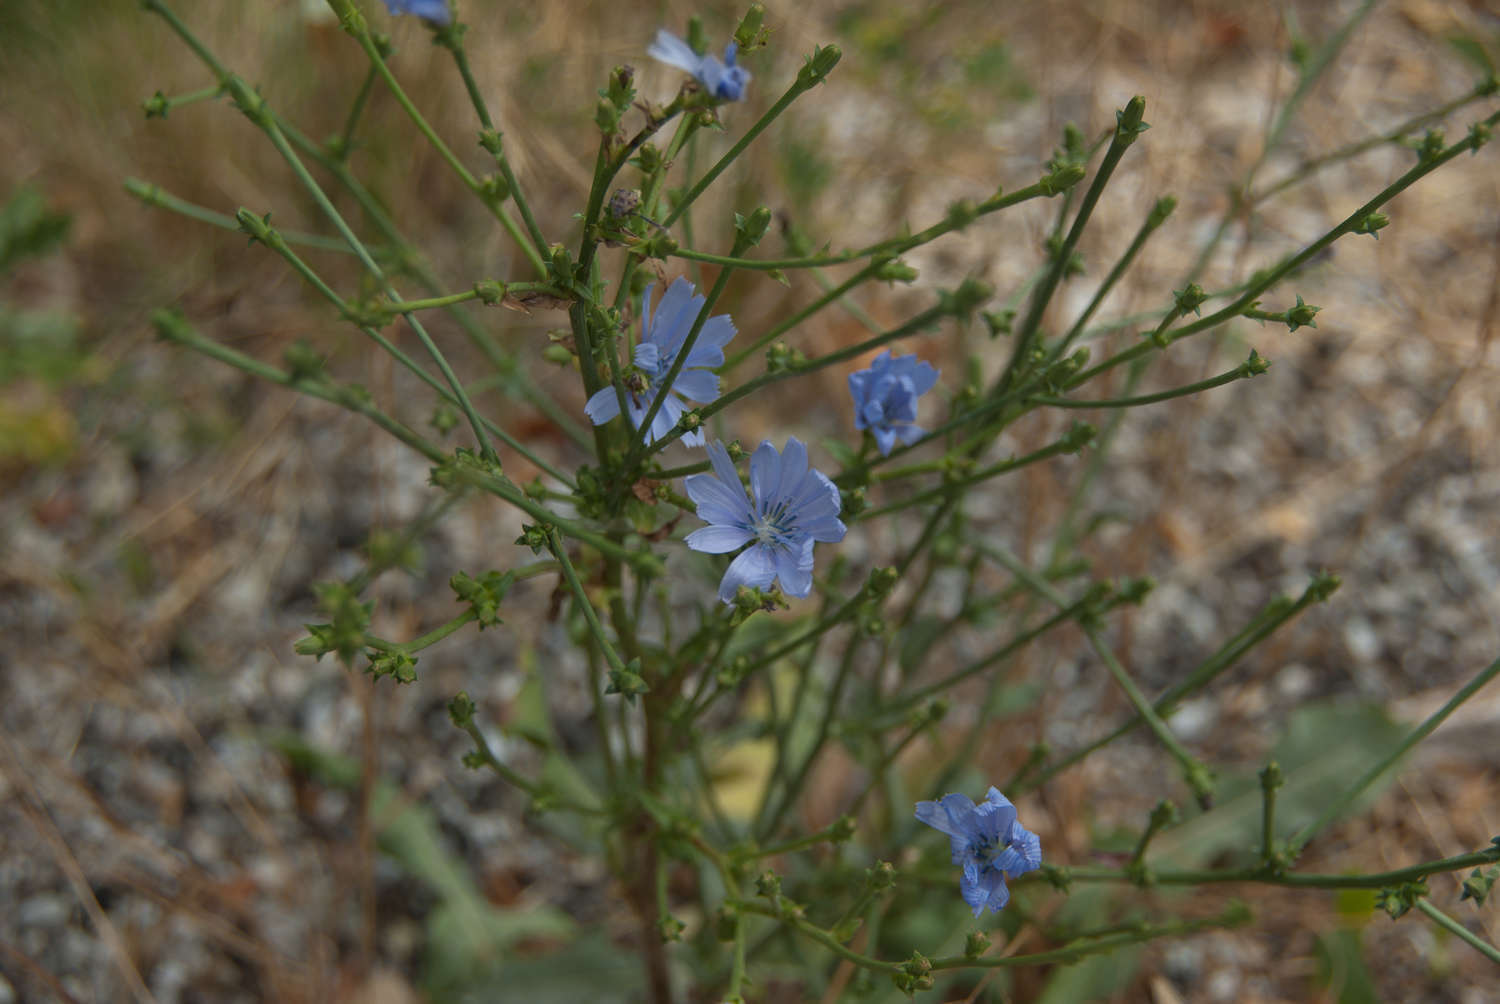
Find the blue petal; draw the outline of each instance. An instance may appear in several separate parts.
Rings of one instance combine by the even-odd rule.
[[[394,15],[411,14],[432,22],[445,25],[450,22],[451,16],[446,0],[384,0],[388,12]]]
[[[856,415],[856,428],[864,428],[858,424],[868,394],[868,382],[871,375],[868,369],[849,374],[848,379],[848,384],[851,396],[854,402]]]
[[[896,430],[896,434],[903,444],[910,445],[923,438],[926,434],[926,430],[920,426],[914,424],[910,424],[901,427]]]
[[[674,392],[694,401],[704,403],[714,401],[719,395],[719,377],[708,369],[684,369],[679,374],[672,386]]]
[[[713,85],[711,89],[716,96],[722,99],[736,101],[741,99],[751,78],[749,71],[742,67],[732,66],[726,68],[717,83]]]
[[[714,473],[723,484],[740,498],[746,516],[752,515],[752,510],[737,471],[728,454],[727,450],[719,440],[707,446],[708,457]]]
[[[980,886],[988,890],[988,895],[982,906],[993,912],[998,912],[1006,906],[1009,900],[1010,896],[1003,874],[992,870],[981,877]],[[981,906],[974,906],[976,919],[982,912]]]
[[[888,455],[894,447],[896,439],[896,435],[894,431],[887,427],[882,427],[873,429],[873,432],[877,445],[882,455]]]
[[[687,546],[700,552],[717,554],[731,552],[752,540],[754,535],[748,530],[737,526],[711,525],[699,529],[689,534],[684,540]]]
[[[807,449],[803,442],[791,436],[781,454],[781,469],[778,483],[775,488],[774,498],[791,500],[796,497],[799,488],[809,469]]]
[[[694,365],[710,365],[716,367],[723,364],[722,350],[738,331],[729,315],[721,314],[709,318],[705,323],[690,358]],[[707,363],[696,363],[697,355],[706,350],[719,350],[719,358],[717,362]]]
[[[661,354],[659,346],[653,342],[643,340],[636,345],[633,355],[633,360],[636,366],[653,374],[657,372],[661,363]]]
[[[838,515],[841,510],[841,499],[838,490],[828,478],[819,471],[809,469],[788,499],[789,506],[796,511],[799,524]]]
[[[1018,823],[1013,823],[1006,838],[1011,845],[1002,857],[1006,857],[1008,863],[1002,866],[997,864],[1013,876],[1035,870],[1040,867],[1042,855],[1039,836]],[[1015,858],[1009,857],[1014,852]]]
[[[775,567],[765,548],[755,544],[737,556],[726,571],[719,586],[718,595],[722,603],[731,604],[738,589],[742,585],[763,589],[769,588],[775,577]]]
[[[914,393],[919,396],[924,394],[931,390],[940,375],[940,371],[924,361],[918,361],[910,374]]]
[[[711,524],[731,526],[747,526],[753,517],[748,508],[743,491],[739,487],[737,479],[733,488],[726,485],[718,478],[710,474],[698,474],[687,477],[684,486],[689,497],[696,505],[698,517]]]
[[[586,415],[596,427],[605,423],[619,415],[619,400],[615,386],[611,385],[600,390],[591,396],[585,407]]]
[[[813,522],[804,524],[802,528],[809,538],[817,542],[830,543],[836,543],[842,540],[847,534],[847,527],[840,519],[828,517]]]
[[[813,550],[813,542],[808,539],[802,547],[775,549],[774,558],[777,575],[783,591],[788,595],[795,597],[805,597],[810,593],[812,585]]]
[[[960,884],[961,893],[965,901],[971,908],[975,917],[980,917],[986,908],[996,912],[1008,902],[1009,894],[1002,874],[989,869],[971,878],[967,871]]]
[[[952,837],[961,838],[968,842],[979,836],[977,821],[974,816],[975,805],[969,798],[959,793],[950,793],[938,801],[923,801],[916,804],[916,819]]]
[[[665,437],[671,432],[687,409],[683,403],[668,393],[662,402],[661,406],[652,422],[651,431],[647,438],[647,442],[654,442]]]
[[[648,55],[655,59],[696,75],[701,59],[686,42],[665,29],[659,29],[654,40],[647,50]]]
[[[684,340],[704,302],[704,297],[694,296],[694,285],[685,278],[679,277],[669,286],[654,315],[649,320],[647,337],[668,353],[675,353]]]
[[[985,842],[990,843],[1000,843],[1016,821],[1017,811],[1013,804],[995,788],[991,787],[984,802],[976,806],[975,813],[976,822]]]
[[[763,511],[775,497],[775,492],[781,480],[782,458],[769,440],[764,440],[751,456],[750,469],[750,477],[754,500],[758,509]]]

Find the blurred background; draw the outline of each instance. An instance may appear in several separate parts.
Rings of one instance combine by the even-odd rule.
[[[330,233],[271,145],[222,98],[183,105],[148,121],[142,102],[209,88],[213,79],[158,19],[125,0],[8,0],[0,9],[0,194],[8,208],[0,268],[0,1000],[337,1001],[641,999],[632,918],[599,861],[559,849],[513,790],[458,765],[469,740],[448,723],[445,702],[465,688],[494,723],[525,717],[525,672],[563,658],[548,581],[517,587],[507,624],[424,653],[416,683],[398,688],[291,651],[317,613],[313,584],[356,573],[369,547],[430,507],[427,464],[359,419],[154,340],[148,313],[173,304],[210,337],[272,364],[301,341],[416,425],[432,406],[272,255],[236,233],[141,204],[122,185],[131,176],[216,213],[271,212],[277,227]],[[1500,652],[1500,449],[1494,441],[1500,174],[1488,149],[1457,160],[1394,201],[1381,239],[1347,238],[1262,306],[1283,310],[1297,293],[1322,308],[1314,329],[1244,321],[1176,346],[1152,374],[1162,388],[1220,373],[1256,349],[1273,363],[1267,376],[1128,415],[1086,498],[1106,521],[1086,547],[1097,575],[1153,576],[1157,591],[1115,625],[1116,646],[1148,692],[1178,680],[1279,592],[1297,594],[1319,568],[1345,584],[1173,719],[1185,742],[1244,788],[1268,753],[1325,767],[1332,790]],[[814,44],[839,43],[845,57],[828,82],[797,103],[694,215],[694,247],[724,252],[732,213],[761,205],[835,250],[931,223],[954,201],[1032,184],[1070,121],[1095,138],[1133,94],[1145,95],[1151,129],[1130,152],[1081,247],[1089,272],[1065,287],[1054,326],[1071,321],[1159,196],[1176,195],[1178,210],[1099,314],[1104,321],[1162,308],[1212,234],[1299,81],[1292,52],[1330,38],[1362,5],[1181,0],[1026,3],[768,3],[771,46],[745,58],[756,79],[697,170],[776,100]],[[1022,999],[1194,1001],[1493,1001],[1494,971],[1477,953],[1412,918],[1393,924],[1364,896],[1254,888],[1151,895],[1188,914],[1248,899],[1255,925],[1136,950],[1021,985]],[[682,76],[643,55],[653,33],[697,15],[722,44],[743,12],[731,3],[466,3],[460,7],[474,68],[544,231],[570,245],[592,171],[596,91],[614,64],[633,64],[642,98],[668,101]],[[1256,172],[1258,192],[1304,163],[1470,93],[1500,51],[1500,13],[1484,0],[1396,0],[1372,6]],[[1314,871],[1381,870],[1483,847],[1500,829],[1495,787],[1500,695],[1482,693],[1417,752],[1360,817],[1315,842],[1300,864]],[[339,133],[366,70],[362,53],[316,2],[183,3],[177,13],[223,60],[315,141]],[[453,291],[484,278],[526,278],[524,261],[377,85],[349,164]],[[1149,742],[1116,746],[1021,802],[1052,863],[1084,863],[1166,796],[1187,800]],[[1220,289],[1314,238],[1416,162],[1410,149],[1386,143],[1237,216],[1201,282]],[[511,565],[518,517],[478,498],[454,510],[372,587],[378,635],[408,639],[453,615],[448,575]],[[1011,775],[1037,741],[1072,750],[1124,720],[1124,703],[1080,645],[1033,648],[1012,671],[1036,700],[997,726],[975,765],[994,778]],[[1055,202],[1004,212],[911,256],[923,275],[913,286],[864,291],[858,306],[881,324],[897,323],[967,275],[993,282],[1002,305],[1041,262]],[[487,169],[463,86],[422,25],[365,4],[408,91],[471,170]],[[1038,562],[1083,467],[1070,459],[997,482],[975,508],[982,531]],[[850,439],[841,372],[824,372],[818,390],[754,396],[735,410],[735,435]],[[576,374],[541,357],[563,314],[490,308],[474,317],[522,362],[525,379],[583,419]],[[745,338],[819,292],[799,275],[789,284],[737,278],[725,303]],[[565,467],[585,458],[519,397],[496,386],[477,402],[507,429]],[[956,391],[968,357],[997,370],[1007,351],[978,326],[910,340]],[[788,337],[810,356],[860,339],[850,315],[829,310]],[[1071,416],[1050,416],[1006,434],[1017,453],[1053,440]],[[489,372],[454,325],[433,325],[469,381]],[[1429,884],[1494,944],[1496,913],[1454,903],[1459,876]],[[846,792],[853,767],[830,756],[809,801]],[[1198,828],[1175,838],[1207,859],[1242,836]],[[352,263],[331,252],[314,260],[339,289],[359,289]],[[851,554],[882,554],[892,542],[876,526],[850,538]],[[1496,104],[1490,97],[1442,122],[1452,140]],[[767,983],[768,1000],[822,999],[826,989]],[[14,237],[27,222],[52,250],[26,257]],[[1091,346],[1127,345],[1137,321]],[[507,456],[518,483],[537,472]]]

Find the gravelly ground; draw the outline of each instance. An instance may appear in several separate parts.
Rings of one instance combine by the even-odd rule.
[[[519,617],[423,660],[421,681],[398,691],[292,655],[319,581],[353,573],[368,532],[414,518],[428,502],[426,467],[344,414],[198,363],[150,341],[144,312],[174,298],[212,335],[265,359],[329,326],[274,264],[225,237],[163,221],[114,195],[120,173],[167,174],[195,127],[234,150],[225,109],[182,111],[148,135],[131,102],[187,72],[169,64],[152,76],[133,51],[70,105],[41,95],[45,72],[0,112],[0,141],[24,137],[0,181],[35,178],[78,218],[69,251],[16,277],[10,299],[79,313],[99,372],[57,395],[77,434],[66,464],[4,472],[0,606],[0,1000],[414,1000],[433,892],[375,853],[355,795],[309,782],[266,742],[283,731],[368,761],[438,819],[439,831],[498,905],[550,904],[621,939],[630,933],[601,867],[539,840],[513,791],[456,765],[467,742],[446,722],[445,701],[461,687],[501,720],[515,697],[519,654],[532,649],[560,678],[561,732],[586,742],[581,673],[547,612],[551,582],[518,586]],[[1346,583],[1173,719],[1185,741],[1215,764],[1254,770],[1293,711],[1323,697],[1373,699],[1402,721],[1418,722],[1500,650],[1500,459],[1493,436],[1494,320],[1500,264],[1500,176],[1490,149],[1401,196],[1382,240],[1350,239],[1286,289],[1324,307],[1315,330],[1243,322],[1215,341],[1181,345],[1150,378],[1162,387],[1204,378],[1241,360],[1252,345],[1274,365],[1260,378],[1127,417],[1093,500],[1122,517],[1088,545],[1099,574],[1154,576],[1150,602],[1116,622],[1111,641],[1148,692],[1171,684],[1278,591],[1298,593],[1314,570],[1333,568]],[[1182,205],[1105,316],[1152,309],[1181,274],[1264,135],[1266,95],[1289,90],[1276,26],[1223,4],[1162,2],[990,13],[975,3],[916,27],[905,70],[854,57],[795,126],[846,155],[855,182],[813,199],[807,211],[851,246],[899,219],[933,220],[952,199],[1030,181],[1068,117],[1098,131],[1130,93],[1147,94],[1152,122],[1083,249],[1095,272],[1128,240],[1149,200],[1170,190]],[[1495,796],[1497,697],[1484,694],[1429,742],[1363,819],[1331,831],[1302,862],[1309,870],[1379,869],[1482,847],[1500,828]],[[1362,26],[1339,71],[1312,94],[1263,180],[1456,95],[1473,82],[1441,40],[1456,29],[1500,30],[1477,5],[1410,2],[1385,6]],[[1314,1000],[1315,935],[1349,922],[1326,894],[1233,890],[1253,900],[1260,926],[1154,947],[1124,1000]],[[1022,803],[1054,860],[1085,863],[1092,826],[1137,825],[1156,798],[1184,796],[1152,746],[1131,740]],[[376,580],[377,633],[408,638],[449,615],[448,574],[492,567],[520,529],[515,515],[475,501],[425,535],[422,573]],[[1068,750],[1121,718],[1125,705],[1085,650],[1067,641],[1030,651],[1011,673],[1045,681],[1043,714],[1009,724],[980,755],[1006,777],[1036,740]],[[1378,151],[1296,188],[1237,232],[1210,274],[1218,284],[1305,241],[1411,163],[1406,151]],[[1477,1002],[1492,999],[1493,975],[1482,958],[1418,922],[1375,919],[1362,935],[1382,999]],[[1032,266],[1045,211],[979,227],[917,256],[925,284],[866,304],[886,321],[977,267],[1007,296]],[[955,86],[946,60],[977,22],[1004,39],[1037,98],[973,110],[978,124],[955,135],[932,124],[932,110]],[[975,506],[975,529],[1035,559],[1086,456],[1029,471]],[[561,52],[555,75],[627,57],[641,24],[621,10],[578,32],[578,12],[559,4],[528,25],[534,48]],[[248,181],[255,163],[228,156],[179,177],[188,194],[220,207],[275,198]],[[858,57],[860,33],[828,7],[772,12],[789,50],[838,37]],[[527,169],[540,188],[571,194],[583,162],[535,130]],[[83,135],[118,140],[121,164],[78,163],[78,138],[43,134],[39,122],[69,106]],[[244,55],[270,75],[282,50],[338,57],[338,33],[310,26],[305,37]],[[797,420],[809,430],[839,428],[837,374]],[[786,398],[742,412],[743,439],[785,425]],[[419,221],[468,233],[454,196],[440,193]],[[390,400],[405,388],[383,363],[356,362],[358,378]],[[780,307],[770,295],[750,292],[735,313],[744,332]],[[1008,448],[1035,449],[1063,427],[1054,417],[1017,429]],[[847,321],[802,332],[809,352],[854,339]],[[1494,944],[1500,937],[1494,912],[1462,913],[1445,878],[1432,884]],[[927,338],[916,348],[959,372],[953,343]],[[1310,34],[1328,30],[1328,8],[1298,8]],[[881,537],[856,530],[849,553],[877,556]],[[536,379],[566,395],[570,375],[545,370]],[[1092,289],[1088,278],[1064,298],[1071,316]],[[832,767],[822,791],[847,791],[851,778]],[[454,242],[495,261],[494,239]],[[559,322],[515,319],[524,338]],[[946,180],[928,184],[919,169],[936,159]],[[71,55],[101,58],[84,31]],[[1048,54],[1056,38],[1073,40],[1069,59]],[[566,449],[531,423],[542,449]],[[426,49],[414,31],[402,55]]]

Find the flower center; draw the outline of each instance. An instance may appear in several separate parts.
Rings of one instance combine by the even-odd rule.
[[[1008,850],[1010,845],[1002,841],[996,840],[975,844],[973,849],[975,857],[986,870],[996,870],[995,859]]]
[[[786,543],[793,529],[786,501],[777,503],[769,509],[759,512],[753,524],[750,528],[755,535],[758,543],[767,546],[775,546]]]

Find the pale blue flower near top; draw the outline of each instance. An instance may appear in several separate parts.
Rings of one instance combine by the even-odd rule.
[[[888,350],[876,357],[870,368],[850,374],[848,382],[855,409],[855,429],[870,429],[883,456],[888,455],[898,440],[908,445],[925,436],[925,430],[916,424],[917,399],[933,387],[940,371],[913,355],[893,358]]]
[[[432,22],[445,25],[450,23],[451,15],[447,0],[384,0],[389,13],[393,15],[411,14]]]
[[[669,286],[653,314],[652,302],[655,283],[647,287],[643,296],[642,337],[635,349],[633,359],[638,375],[627,378],[623,395],[631,424],[638,430],[657,395],[705,302],[689,280],[679,277]],[[725,363],[723,348],[737,332],[732,320],[726,313],[707,318],[684,364],[653,419],[646,441],[653,442],[668,435],[688,408],[682,398],[701,403],[713,402],[719,395],[719,377],[712,371]],[[612,384],[594,393],[584,408],[593,425],[601,425],[620,415],[620,396]],[[684,433],[681,440],[688,446],[702,446],[705,440],[701,430]]]
[[[723,62],[711,54],[699,55],[684,41],[665,29],[660,29],[647,52],[651,57],[690,73],[714,96],[723,100],[737,101],[741,99],[751,78],[749,71],[736,65],[737,45],[733,40],[725,48]]]
[[[949,835],[953,863],[962,867],[961,893],[977,919],[986,908],[997,912],[1007,904],[1010,896],[1005,880],[1041,867],[1041,851],[1039,837],[1019,824],[1015,806],[993,786],[988,789],[986,800],[977,805],[963,794],[947,794],[939,801],[918,801],[915,812],[916,819]]]
[[[838,542],[846,535],[846,527],[838,518],[841,508],[840,492],[824,474],[810,468],[805,444],[791,437],[780,454],[769,441],[763,441],[750,459],[751,493],[747,493],[722,443],[716,442],[706,448],[714,473],[692,475],[685,480],[685,491],[697,507],[698,516],[710,524],[689,534],[684,541],[693,549],[708,553],[727,553],[748,543],[752,545],[734,559],[720,582],[718,597],[731,604],[740,585],[768,589],[778,578],[783,591],[794,598],[808,596],[812,586],[813,550],[815,542]]]

